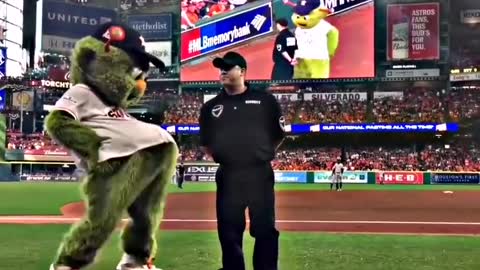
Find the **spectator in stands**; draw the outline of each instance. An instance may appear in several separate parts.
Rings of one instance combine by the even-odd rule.
[[[228,11],[232,10],[232,8],[227,0],[219,0],[218,2],[214,4],[210,7],[208,15],[211,17],[224,13],[228,12]]]
[[[182,30],[186,30],[186,29],[195,27],[195,24],[199,22],[200,18],[197,6],[193,3],[189,1],[185,2],[182,1],[181,22],[181,26]]]

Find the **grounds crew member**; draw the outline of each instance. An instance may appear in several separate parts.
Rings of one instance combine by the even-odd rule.
[[[200,139],[203,150],[213,157],[214,161],[220,165],[216,173],[217,197],[216,201],[218,233],[222,251],[223,270],[245,270],[244,258],[242,248],[243,234],[246,226],[245,211],[248,206],[250,222],[250,235],[255,238],[253,261],[254,270],[277,270],[279,233],[275,226],[275,214],[274,173],[270,163],[274,158],[276,150],[284,138],[284,118],[281,113],[281,109],[275,97],[265,90],[255,89],[245,81],[245,77],[247,66],[246,60],[240,55],[234,52],[228,52],[221,58],[213,59],[213,65],[220,70],[220,78],[223,88],[220,94],[202,106],[199,119],[200,127]]]
[[[181,189],[183,188],[184,177],[185,173],[185,167],[183,162],[181,162],[177,167],[178,171],[177,182],[178,187]]]
[[[293,78],[294,68],[296,61],[294,58],[295,52],[298,48],[297,43],[295,36],[288,28],[288,21],[285,19],[278,19],[276,22],[276,26],[279,33],[276,38],[273,50],[273,56],[272,54],[274,65],[272,71],[271,80],[290,80]]]
[[[333,165],[332,170],[332,183],[330,184],[330,188],[332,191],[333,187],[334,182],[335,183],[336,189],[336,191],[342,191],[343,186],[342,181],[343,174],[345,169],[342,163],[341,158],[337,158],[337,162]]]

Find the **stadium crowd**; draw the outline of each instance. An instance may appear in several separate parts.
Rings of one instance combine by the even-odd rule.
[[[391,148],[369,147],[347,150],[347,159],[345,164],[349,170],[364,170],[368,171],[377,170],[388,170],[411,171],[420,170],[443,171],[480,171],[480,153],[475,146],[470,144],[470,147],[463,145],[447,148],[443,145],[428,145],[423,151],[415,151],[410,148]],[[290,170],[294,171],[303,170],[330,170],[337,158],[341,156],[341,150],[338,148],[309,148],[307,149],[285,149],[278,151],[276,158],[272,163],[274,168],[280,170]],[[182,152],[180,159],[184,161],[196,162],[205,161],[212,161],[197,149],[187,149]]]
[[[203,20],[214,17],[218,15],[223,14],[229,12],[238,7],[248,3],[251,0],[181,0],[181,29],[184,30],[195,27],[195,25]]]
[[[404,170],[408,171],[423,170],[480,171],[480,147],[474,143],[463,141],[447,147],[443,145],[428,145],[420,151],[416,151],[412,148],[390,148],[374,147],[354,148],[346,151],[347,158],[346,163],[349,170]],[[281,148],[272,164],[276,170],[329,170],[337,158],[341,156],[341,148],[314,148],[289,148]],[[7,134],[7,150],[13,150],[17,149],[24,150],[61,151],[64,149],[42,133],[38,133],[26,135],[17,131],[9,130]],[[187,162],[212,162],[212,158],[206,155],[197,147],[193,144],[181,144],[180,160]]]
[[[7,130],[7,150],[32,150],[55,151],[61,151],[64,149],[57,144],[42,132],[43,133],[37,133],[27,134],[23,133],[18,130]]]
[[[451,52],[450,58],[451,64],[453,68],[476,68],[480,67],[480,57],[478,53],[478,48],[480,45],[480,39],[471,38],[465,42],[460,42],[454,45],[455,47]]]
[[[470,89],[457,91],[453,90],[446,94],[439,90],[419,88],[412,88],[400,92],[396,91],[391,92],[402,94],[382,95],[370,100],[328,100],[324,99],[302,100],[291,100],[284,98],[278,100],[288,123],[355,123],[366,122],[369,114],[368,105],[371,101],[371,113],[373,122],[384,123],[394,122],[398,123],[411,122],[445,122],[449,119],[454,122],[479,116],[480,110],[480,100],[479,89]],[[203,102],[203,96],[200,92],[186,92],[179,96],[177,101],[173,102],[167,113],[165,123],[171,124],[184,123],[192,124],[197,122],[199,110]]]
[[[452,121],[457,122],[462,120],[469,119],[477,118],[480,114],[480,96],[478,93],[478,89],[463,89],[451,92],[448,99],[448,109],[449,115]]]
[[[445,112],[443,104],[440,98],[440,93],[431,89],[415,88],[413,89],[408,89],[403,91],[403,97],[391,96],[387,96],[380,98],[374,99],[372,111],[375,121],[384,123],[389,122],[403,123],[406,122],[445,122]]]

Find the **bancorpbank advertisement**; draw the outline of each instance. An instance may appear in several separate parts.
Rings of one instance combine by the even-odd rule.
[[[342,177],[342,182],[345,183],[353,183],[364,184],[368,183],[368,174],[367,172],[359,171],[345,171]],[[332,176],[332,172],[328,171],[318,171],[314,172],[314,183],[332,183],[333,179]]]
[[[266,1],[254,0],[252,1],[240,1],[241,4],[230,5],[227,1],[212,2],[207,5],[209,11],[205,15],[199,16],[203,8],[195,4],[182,3],[181,33],[181,78],[182,82],[197,81],[218,81],[218,72],[211,63],[213,57],[221,56],[228,51],[235,51],[244,56],[247,61],[247,80],[268,80],[279,81],[342,78],[362,78],[374,76],[374,7],[373,0],[298,0]],[[289,24],[285,29],[276,24],[276,19],[283,19]],[[283,55],[288,54],[288,61]]]
[[[435,173],[431,173],[431,178],[430,180],[431,184],[479,184],[480,182],[480,174],[478,173],[461,173],[439,172],[433,172]]]
[[[75,4],[71,4],[53,1],[43,1],[42,24],[42,50],[63,53],[69,53],[73,48],[77,40],[85,36],[92,34],[99,25],[116,19],[118,14],[113,10]]]

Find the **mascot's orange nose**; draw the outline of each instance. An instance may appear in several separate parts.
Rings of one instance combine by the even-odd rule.
[[[145,80],[137,80],[136,83],[136,88],[139,92],[142,96],[146,90],[147,86],[147,84]]]

